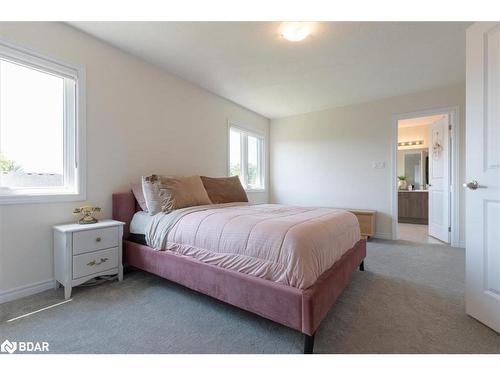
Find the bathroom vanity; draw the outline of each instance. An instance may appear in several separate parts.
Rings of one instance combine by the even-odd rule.
[[[428,190],[422,190],[404,191],[400,190],[398,193],[398,222],[403,223],[423,224],[428,225]]]

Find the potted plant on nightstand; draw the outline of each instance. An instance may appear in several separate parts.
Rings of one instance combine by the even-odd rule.
[[[407,179],[406,176],[398,176],[398,181],[399,179],[398,186],[399,190],[406,190],[408,187],[407,183]]]

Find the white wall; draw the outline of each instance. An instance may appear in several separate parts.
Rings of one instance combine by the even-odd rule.
[[[271,153],[270,171],[271,175],[271,202],[302,205],[373,209],[378,211],[376,228],[377,236],[390,238],[392,234],[391,189],[392,180],[391,173],[391,164],[393,115],[431,109],[455,106],[460,106],[461,136],[461,181],[464,181],[464,128],[465,84],[461,83],[440,89],[370,102],[325,110],[271,121],[270,149]],[[385,162],[385,168],[377,169],[372,167],[372,162]],[[464,196],[461,188],[461,207],[464,207]],[[464,224],[462,211],[461,220],[461,229]],[[462,229],[461,240],[464,234]]]
[[[0,39],[49,55],[58,59],[86,66],[87,80],[87,202],[103,207],[103,217],[111,217],[111,193],[128,189],[131,181],[137,181],[141,175],[154,172],[180,175],[201,174],[219,176],[226,175],[227,144],[227,120],[230,119],[268,134],[270,120],[168,74],[164,71],[118,50],[64,24],[56,23],[0,23]],[[14,296],[15,292],[28,286],[36,286],[53,278],[52,238],[51,225],[74,221],[71,211],[82,202],[0,206],[0,300]],[[267,202],[267,193],[251,194],[250,199],[255,202]]]

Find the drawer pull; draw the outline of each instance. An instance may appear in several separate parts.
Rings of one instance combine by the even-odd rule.
[[[101,242],[102,238],[101,237],[97,237],[96,240],[96,242]]]
[[[107,261],[109,259],[107,258],[101,258],[99,262],[98,262],[95,260],[92,261],[86,264],[89,266],[96,266],[101,264]]]

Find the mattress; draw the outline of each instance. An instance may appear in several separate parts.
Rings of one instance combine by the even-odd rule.
[[[145,245],[147,245],[146,241],[145,236],[146,229],[152,220],[153,217],[147,213],[143,211],[137,211],[134,215],[131,221],[130,226],[130,232],[127,239],[133,242]]]
[[[146,239],[148,246],[159,251],[168,251],[183,256],[191,257],[203,262],[302,289],[310,286],[345,253],[360,240],[359,222],[354,214],[343,210],[313,207],[308,208],[269,204],[258,205],[244,204],[223,204],[185,208],[168,213],[160,213],[152,217],[146,229]]]

